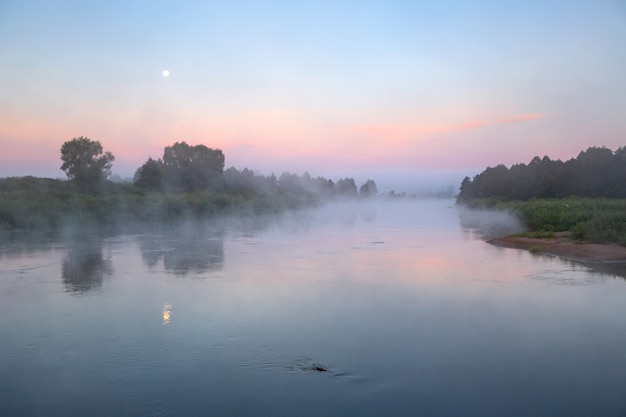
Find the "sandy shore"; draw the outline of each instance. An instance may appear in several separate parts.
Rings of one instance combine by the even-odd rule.
[[[488,241],[488,243],[498,246],[505,247],[528,250],[536,253],[540,253],[552,255],[583,262],[606,263],[626,263],[626,247],[615,244],[607,244],[579,243],[569,239],[567,232],[556,233],[556,238],[539,238],[510,236],[498,238]]]

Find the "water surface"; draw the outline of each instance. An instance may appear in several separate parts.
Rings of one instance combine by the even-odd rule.
[[[482,239],[496,229],[520,227],[506,218],[483,217],[458,211],[452,201],[382,202],[368,205],[340,204],[290,214],[259,225],[252,221],[193,224],[135,235],[29,244],[5,241],[0,250],[0,414],[37,416],[99,415],[136,416],[203,415],[308,416],[332,415],[511,416],[622,416],[626,414],[626,282],[618,269],[602,271],[559,259],[489,245]]]

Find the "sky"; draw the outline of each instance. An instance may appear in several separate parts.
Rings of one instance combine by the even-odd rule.
[[[248,168],[263,174],[289,172],[334,178],[349,176],[361,181],[370,178],[405,190],[448,182],[458,185],[465,175],[472,177],[490,165],[527,163],[535,156],[566,160],[591,146],[604,146],[613,150],[626,145],[626,1],[534,1],[399,1],[338,0],[262,1],[109,1],[105,2],[0,0],[0,177],[31,175],[62,179],[60,146],[79,135],[98,141],[116,157],[112,172],[126,179],[149,158],[162,158],[164,148],[179,141],[223,150],[227,167]]]

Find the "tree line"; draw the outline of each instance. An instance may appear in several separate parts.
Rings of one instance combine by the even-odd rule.
[[[197,191],[220,192],[232,192],[246,194],[271,195],[279,193],[294,195],[328,197],[368,197],[377,195],[378,191],[375,181],[369,179],[358,188],[353,178],[341,178],[335,182],[322,176],[314,178],[306,172],[301,175],[285,172],[277,178],[274,174],[266,176],[245,168],[241,170],[231,167],[225,170],[225,155],[221,150],[210,148],[202,144],[192,146],[183,141],[164,148],[163,157],[155,160],[150,158],[135,171],[132,184],[141,192],[193,192]],[[61,148],[62,169],[79,192],[91,194],[101,193],[111,173],[112,165],[115,158],[111,152],[105,152],[99,142],[80,136],[64,143]]]
[[[522,163],[513,165],[509,168],[502,164],[494,167],[489,167],[472,179],[465,177],[461,184],[457,202],[468,202],[479,199],[517,200],[524,201],[543,198],[563,198],[572,196],[585,197],[626,198],[626,147],[621,147],[614,151],[605,147],[590,147],[585,151],[581,151],[578,156],[567,161],[553,160],[546,156],[542,158],[535,157],[527,164]]]

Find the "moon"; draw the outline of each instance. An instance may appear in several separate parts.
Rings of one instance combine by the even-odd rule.
[[[168,77],[170,74],[169,70],[166,69],[162,71],[162,76],[164,77]]]

